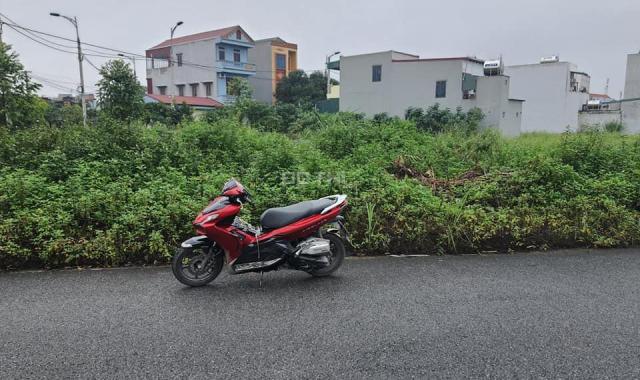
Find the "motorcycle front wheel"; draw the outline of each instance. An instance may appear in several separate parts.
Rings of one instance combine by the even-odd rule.
[[[176,253],[172,261],[172,271],[177,280],[186,285],[193,287],[203,286],[211,282],[218,276],[222,269],[224,264],[224,255],[213,246],[209,247],[201,247],[179,248]]]

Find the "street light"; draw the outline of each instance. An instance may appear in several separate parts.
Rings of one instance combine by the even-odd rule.
[[[137,80],[136,65],[135,57],[126,55],[122,53],[118,53],[117,55],[124,58],[129,58],[127,59],[131,60],[132,66],[134,72],[134,76],[135,76]]]
[[[330,59],[334,56],[340,54],[340,51],[337,51],[329,55],[327,55],[326,60],[326,71],[325,69],[327,80],[327,95],[330,91],[331,86],[330,79],[330,71],[329,67]]]
[[[177,27],[183,24],[183,22],[182,21],[178,21],[175,26],[174,25],[171,29],[170,39],[173,39],[173,36],[175,31]]]
[[[51,12],[50,15],[54,17],[61,17],[65,19],[71,23],[75,27],[77,40],[77,50],[79,66],[80,80],[80,95],[83,114],[83,124],[86,128],[87,113],[85,99],[85,90],[83,72],[83,56],[81,48],[81,44],[79,34],[77,17],[69,17],[55,12]]]
[[[169,66],[173,66],[172,63],[173,59],[172,46],[172,42],[174,34],[175,31],[177,27],[183,24],[183,21],[179,21],[171,28],[170,33],[170,37],[169,56],[169,60],[168,64]],[[173,68],[172,68],[170,72],[171,88],[172,86],[170,93],[173,93],[173,87],[174,77]]]

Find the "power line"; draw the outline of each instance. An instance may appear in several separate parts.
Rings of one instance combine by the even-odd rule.
[[[87,58],[86,57],[84,58],[90,65],[91,66],[97,71],[100,72],[100,68],[99,68],[91,61]]]
[[[57,47],[73,48],[71,46],[60,44],[35,34],[44,35],[49,37],[71,42],[78,42],[69,38],[25,27],[18,24],[2,13],[0,11],[0,15],[12,22],[10,24],[0,20],[0,23],[8,26],[13,30],[25,37],[37,43],[60,52],[71,54],[78,54],[74,51],[70,51]],[[138,60],[146,60],[150,59],[144,55],[128,52],[120,49],[116,49],[85,42],[81,42],[81,45],[89,46],[101,49],[129,55],[134,62]],[[84,49],[98,54],[83,53],[83,57],[95,70],[99,71],[101,70],[86,57],[88,56],[115,59],[122,59],[120,56],[91,49],[86,48]],[[219,70],[219,67],[195,63],[182,60],[180,65],[196,68],[202,70]],[[158,58],[156,59],[167,61],[169,65],[177,63],[177,60],[173,60],[171,56],[170,58]],[[256,70],[255,73],[264,73],[275,74],[277,70]],[[255,75],[252,79],[273,81],[273,78],[262,78]],[[305,73],[321,72],[321,70],[304,70]]]
[[[134,61],[141,60],[146,60],[150,59],[144,55],[128,52],[124,50],[107,47],[85,42],[81,42],[81,45],[92,46],[100,49],[112,51],[129,55]],[[45,35],[50,37],[72,42],[76,40],[24,27],[12,21],[14,24],[4,23],[8,26],[17,31],[15,28],[18,28],[27,32],[35,33]],[[205,69],[218,70],[217,66],[206,65],[183,60],[182,59],[181,65],[197,68]],[[101,57],[106,58],[111,58],[120,59],[121,57],[113,54],[101,52],[85,48],[85,50],[96,52],[100,54],[84,54],[84,55]],[[172,58],[155,58],[159,60],[164,60],[171,64],[177,64],[177,61]],[[256,70],[255,73],[269,73],[274,74],[277,70]],[[322,70],[305,70],[306,73],[312,73]],[[11,21],[9,18],[0,13],[2,15],[6,18]],[[40,44],[45,44],[39,41],[38,41]],[[54,48],[51,45],[47,47]],[[50,41],[40,37],[46,41]]]

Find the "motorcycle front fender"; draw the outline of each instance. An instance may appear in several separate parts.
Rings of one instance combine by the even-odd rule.
[[[200,236],[195,236],[188,239],[181,243],[181,247],[184,248],[192,248],[206,246],[210,246],[214,244],[214,242],[212,241],[207,237],[203,235],[198,235]]]

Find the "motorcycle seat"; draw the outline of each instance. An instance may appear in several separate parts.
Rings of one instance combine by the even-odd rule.
[[[321,213],[323,209],[333,204],[335,200],[323,198],[321,199],[305,201],[284,207],[271,208],[264,211],[260,219],[261,225],[263,230],[274,229],[282,227],[312,215]]]

